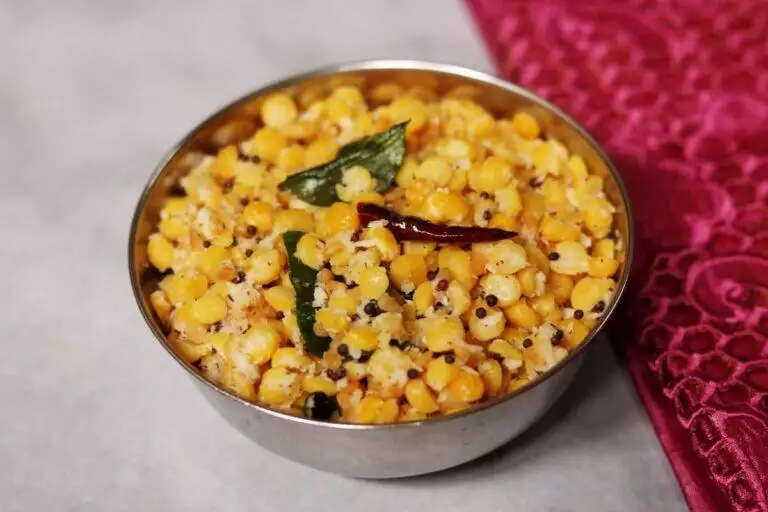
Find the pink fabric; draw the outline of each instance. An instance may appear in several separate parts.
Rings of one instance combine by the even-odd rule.
[[[612,328],[638,390],[691,508],[698,511],[768,510],[768,198],[768,2],[742,0],[594,0],[588,3],[572,0],[470,0],[469,5],[504,76],[531,89],[558,104],[591,130],[612,156],[629,189],[636,218],[637,234],[636,268],[622,309]]]

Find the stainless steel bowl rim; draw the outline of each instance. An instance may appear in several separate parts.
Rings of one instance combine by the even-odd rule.
[[[145,321],[157,340],[174,359],[192,376],[220,394],[245,406],[288,421],[304,423],[322,428],[354,430],[407,429],[417,428],[426,424],[454,421],[515,398],[537,386],[558,372],[589,347],[612,315],[625,290],[631,268],[634,250],[634,222],[628,192],[615,166],[602,148],[588,132],[570,116],[551,103],[522,87],[490,74],[462,66],[424,61],[384,59],[350,62],[322,67],[311,71],[297,74],[268,84],[244,95],[216,111],[196,126],[163,157],[145,186],[134,211],[128,241],[128,261],[131,284],[135,300]],[[167,165],[184,146],[212,120],[245,102],[273,91],[314,78],[345,72],[365,71],[366,70],[385,70],[390,71],[405,70],[424,71],[457,76],[489,84],[524,97],[559,116],[575,130],[595,151],[604,162],[615,180],[625,204],[629,235],[627,243],[626,258],[622,275],[611,303],[587,337],[579,346],[560,362],[529,384],[513,392],[470,407],[458,413],[417,421],[373,425],[320,421],[292,415],[247,401],[214,384],[205,378],[193,367],[181,359],[168,344],[164,333],[155,327],[151,314],[142,304],[142,292],[135,272],[134,247],[139,219],[151,190]]]

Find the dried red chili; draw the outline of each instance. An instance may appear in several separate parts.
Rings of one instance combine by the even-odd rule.
[[[379,220],[387,220],[387,227],[398,241],[404,240],[434,242],[448,244],[477,243],[499,241],[517,236],[516,232],[493,228],[489,228],[458,226],[448,226],[435,224],[419,218],[410,216],[403,216],[389,209],[370,203],[358,203],[357,210],[361,225],[366,227],[369,223]]]

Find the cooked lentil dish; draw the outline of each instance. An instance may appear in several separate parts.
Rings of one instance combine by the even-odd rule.
[[[393,84],[379,85],[366,95],[356,86],[339,86],[328,93],[312,97],[273,93],[260,106],[260,127],[248,139],[203,157],[179,183],[182,193],[167,198],[146,248],[150,264],[165,274],[149,299],[175,351],[214,383],[248,401],[314,419],[360,423],[387,423],[420,420],[456,412],[524,387],[552,368],[583,342],[612,299],[625,245],[614,226],[615,206],[605,197],[602,178],[589,172],[584,160],[553,138],[546,138],[535,118],[524,111],[499,119],[471,100]]]

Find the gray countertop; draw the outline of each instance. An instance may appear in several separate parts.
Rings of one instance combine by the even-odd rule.
[[[4,510],[107,511],[272,510],[419,510],[438,505],[443,512],[458,510],[685,510],[685,505],[672,472],[627,377],[606,342],[596,347],[574,384],[553,412],[517,441],[472,464],[430,476],[394,481],[359,481],[321,473],[281,459],[250,443],[225,424],[193,389],[192,384],[152,338],[135,308],[128,284],[125,249],[131,212],[144,182],[163,153],[192,126],[217,107],[260,84],[297,71],[339,61],[379,57],[416,58],[452,62],[490,71],[491,66],[464,6],[455,1],[340,1],[225,2],[11,1],[0,4],[0,227],[3,242],[0,254],[4,292],[0,303],[3,355],[0,359],[0,508]]]

